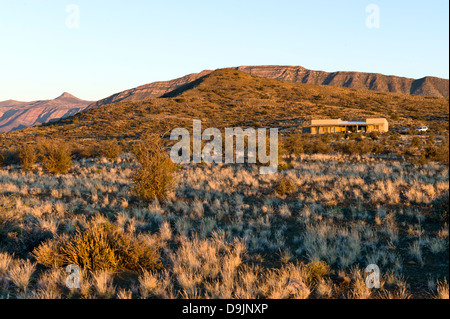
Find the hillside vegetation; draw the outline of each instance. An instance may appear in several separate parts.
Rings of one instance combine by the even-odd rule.
[[[124,102],[91,109],[57,122],[0,135],[0,298],[297,298],[433,298],[448,299],[448,275],[449,271],[448,226],[449,175],[448,160],[448,100],[325,86],[287,83],[253,76],[234,70],[219,70],[157,98],[139,102]],[[192,119],[202,119],[202,127],[279,127],[281,139],[278,173],[260,175],[258,164],[173,164],[166,155],[170,131],[178,126],[192,129]],[[314,136],[299,133],[310,119],[329,117],[351,120],[369,117],[387,117],[392,131],[382,134],[351,134]],[[380,290],[366,287],[364,269],[370,264],[378,265],[381,272]],[[75,264],[80,267],[80,288],[67,287],[65,267]],[[430,132],[398,134],[400,127],[430,126]]]
[[[192,127],[192,119],[201,119],[205,126],[221,128],[228,127],[279,127],[282,134],[300,133],[302,127],[309,124],[309,119],[326,118],[341,118],[347,120],[352,120],[370,117],[386,117],[393,131],[403,127],[429,126],[432,132],[439,135],[448,135],[449,99],[423,97],[317,85],[285,83],[280,81],[257,77],[231,69],[221,69],[179,88],[159,98],[155,98],[140,102],[124,102],[91,109],[51,124],[0,135],[0,145],[8,146],[21,141],[34,141],[37,137],[58,138],[73,142],[84,142],[95,139],[99,140],[114,138],[125,142],[139,138],[146,131],[162,134],[166,134],[176,127]]]

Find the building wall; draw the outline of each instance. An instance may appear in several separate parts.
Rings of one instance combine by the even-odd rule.
[[[387,120],[384,118],[373,118],[369,119],[366,119],[366,123],[369,124],[373,123],[374,128],[372,128],[376,131],[383,132],[387,132],[389,128],[389,126]],[[382,123],[384,124],[380,125],[377,123]],[[378,125],[378,128],[374,127]],[[377,124],[375,124],[376,122]]]
[[[336,133],[345,132],[345,127],[341,126],[328,126],[324,127],[320,126],[314,126],[316,127],[311,127],[310,132],[312,134],[319,134],[332,133]]]
[[[319,134],[332,133],[336,133],[345,132],[345,126],[339,125],[333,126],[333,124],[338,124],[342,122],[340,119],[336,120],[332,120],[326,119],[328,120],[312,120],[310,125],[319,125],[317,126],[313,126],[303,129],[303,133]],[[378,132],[382,133],[388,131],[388,123],[386,119],[382,118],[373,118],[371,119],[366,119],[366,124],[362,124],[359,126],[366,126],[366,132]]]
[[[333,133],[345,133],[346,126],[314,126],[312,127],[302,129],[304,133],[318,134]],[[372,125],[363,125],[366,126],[366,131],[367,133],[372,132],[381,132],[379,133],[387,132],[386,125],[382,124],[376,124]],[[347,129],[349,129],[349,126],[347,126]],[[361,128],[358,129],[361,130]]]

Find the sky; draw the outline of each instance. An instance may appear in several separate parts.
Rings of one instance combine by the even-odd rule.
[[[447,0],[339,0],[291,0],[232,0],[148,1],[130,0],[125,1],[103,0],[0,0],[0,101],[9,99],[29,101],[55,98],[66,91],[84,100],[98,100],[118,92],[155,81],[168,80],[204,70],[246,65],[297,65],[314,70],[371,72],[415,78],[432,76],[449,79],[449,4]]]

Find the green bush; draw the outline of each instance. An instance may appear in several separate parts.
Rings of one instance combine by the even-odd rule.
[[[140,166],[132,177],[133,185],[131,191],[139,198],[145,201],[151,201],[157,199],[158,201],[162,201],[166,199],[169,190],[173,187],[174,181],[174,171],[177,169],[175,165],[163,149],[161,140],[159,136],[154,135],[144,139],[143,141],[135,145],[133,149],[136,159]]]

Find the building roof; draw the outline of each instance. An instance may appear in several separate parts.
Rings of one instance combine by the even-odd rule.
[[[375,120],[380,120],[378,121],[373,121],[374,119],[372,119],[369,123],[367,120],[361,121],[343,121],[339,119],[338,120],[334,119],[329,119],[331,120],[312,120],[311,127],[318,126],[342,126],[363,125],[382,125],[386,124],[385,119],[377,119]],[[318,122],[319,123],[314,123],[314,122]]]

